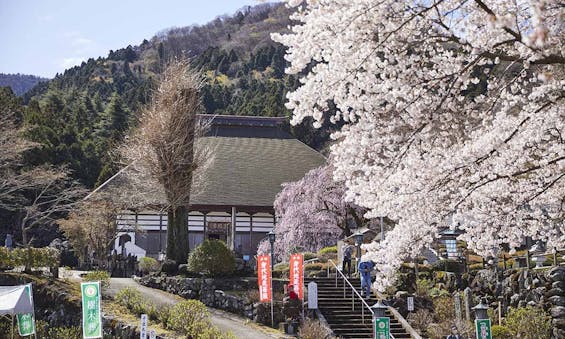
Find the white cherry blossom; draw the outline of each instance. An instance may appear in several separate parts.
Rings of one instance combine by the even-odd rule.
[[[557,1],[415,0],[307,0],[286,2],[298,8],[291,18],[297,21],[290,34],[274,34],[273,39],[287,46],[288,74],[304,74],[301,87],[287,95],[289,109],[293,110],[292,124],[300,123],[305,117],[313,117],[318,127],[331,106],[337,108],[330,120],[348,123],[334,136],[336,143],[330,148],[335,161],[334,179],[345,182],[347,200],[368,209],[368,217],[387,216],[398,223],[382,243],[369,244],[367,257],[376,261],[380,270],[376,286],[382,289],[393,282],[395,271],[407,257],[414,256],[436,239],[440,230],[450,226],[446,220],[456,221],[465,232],[461,237],[479,254],[490,254],[501,245],[519,246],[526,236],[547,241],[549,246],[563,246],[565,242],[564,216],[565,190],[564,26],[562,5]]]

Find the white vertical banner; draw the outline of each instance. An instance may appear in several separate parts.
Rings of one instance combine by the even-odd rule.
[[[147,332],[148,318],[147,314],[141,314],[141,324],[140,335],[140,339],[147,339]]]
[[[156,339],[156,331],[154,330],[150,330],[149,337],[151,339]]]

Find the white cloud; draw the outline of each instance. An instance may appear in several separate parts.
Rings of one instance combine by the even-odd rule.
[[[79,65],[84,61],[87,59],[84,57],[70,57],[68,58],[63,58],[59,64],[59,66],[66,70],[67,69],[77,65]]]
[[[73,52],[78,55],[84,54],[88,54],[92,53],[96,45],[95,41],[83,36],[80,32],[74,31],[69,32],[65,32],[63,35],[64,37],[74,49]]]

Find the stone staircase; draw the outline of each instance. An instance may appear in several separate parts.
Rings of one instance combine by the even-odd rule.
[[[306,286],[311,281],[315,281],[318,286],[318,308],[324,317],[336,336],[343,338],[373,338],[373,329],[371,316],[371,312],[364,308],[365,322],[363,323],[361,305],[359,298],[355,294],[355,309],[352,311],[352,294],[351,287],[345,282],[345,299],[344,296],[343,280],[339,278],[336,286],[335,276],[329,278],[309,278],[305,279]],[[386,315],[390,320],[391,333],[395,339],[408,338],[412,338],[408,332],[404,329],[399,321],[387,310]],[[349,281],[357,290],[360,294],[361,289],[359,279],[353,279]],[[373,295],[370,299],[366,299],[367,304],[371,306],[377,302],[377,298]]]

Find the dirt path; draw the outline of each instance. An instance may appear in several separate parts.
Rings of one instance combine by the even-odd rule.
[[[218,327],[221,331],[231,331],[237,338],[246,339],[285,338],[287,337],[270,328],[258,325],[242,317],[216,309],[209,308],[212,323]],[[168,305],[172,305],[183,299],[179,296],[168,293],[164,291],[143,286],[139,284],[132,279],[126,278],[112,278],[110,282],[110,286],[106,289],[105,294],[113,296],[121,289],[127,287],[135,288],[140,291],[145,298],[152,303],[162,306]]]

